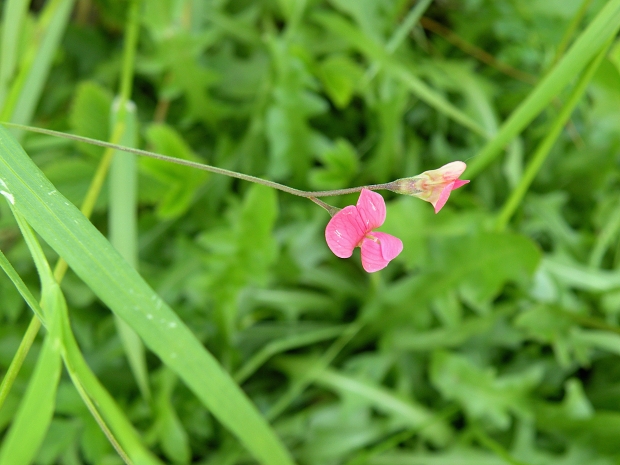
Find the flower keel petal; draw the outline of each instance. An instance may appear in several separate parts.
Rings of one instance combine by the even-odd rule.
[[[382,257],[389,262],[395,258],[401,253],[403,249],[403,245],[402,241],[398,238],[389,234],[380,232],[373,232],[372,236],[379,240],[381,251]]]
[[[381,246],[378,240],[374,240],[367,237],[363,239],[361,247],[361,259],[364,270],[369,273],[378,271],[388,266],[389,260],[384,259],[381,250]]]

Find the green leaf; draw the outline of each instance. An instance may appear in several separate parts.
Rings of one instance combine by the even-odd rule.
[[[292,464],[291,457],[264,419],[240,389],[173,311],[159,298],[134,269],[129,266],[84,216],[60,195],[7,131],[0,127],[0,178],[4,182],[3,191],[14,199],[15,207],[41,236],[91,288],[105,304],[128,323],[141,337],[147,346],[168,366],[177,374],[222,423],[236,435],[259,461],[265,464]]]
[[[158,160],[143,158],[139,162],[141,168],[153,178],[159,181],[162,185],[159,196],[162,199],[158,202],[157,209],[158,216],[163,219],[177,218],[185,213],[189,208],[198,188],[208,176],[206,172],[168,163]],[[164,124],[153,124],[147,129],[146,136],[147,141],[151,144],[156,152],[181,159],[199,162],[200,159],[173,128]]]
[[[312,381],[319,385],[338,392],[341,396],[352,395],[380,411],[406,423],[410,427],[420,429],[420,434],[436,445],[446,444],[451,435],[451,431],[443,421],[434,417],[433,412],[412,399],[402,398],[386,389],[365,381],[341,374],[331,369],[323,369],[315,373],[311,370],[316,369],[316,360],[293,357],[279,357],[276,362],[277,366],[284,369],[289,375],[300,377],[304,376],[308,373],[312,373]]]
[[[401,301],[401,299],[413,299],[419,304],[444,293],[446,289],[457,289],[464,300],[480,310],[484,310],[492,299],[496,297],[507,282],[516,282],[524,285],[528,283],[537,267],[541,257],[540,250],[530,239],[522,235],[507,233],[482,233],[470,236],[453,238],[445,241],[439,248],[440,252],[434,259],[428,271],[412,278],[405,278],[394,286],[396,292],[386,297],[388,301]]]
[[[110,123],[109,118],[112,102],[112,95],[108,90],[96,83],[87,81],[82,83],[77,87],[70,110],[69,119],[71,126],[77,135],[105,141],[110,137]],[[78,148],[84,153],[98,158],[103,154],[104,148],[90,144],[78,143]]]
[[[328,95],[336,107],[341,109],[346,107],[349,103],[363,75],[363,71],[357,64],[346,55],[336,54],[329,56],[319,64],[318,74]]]
[[[499,429],[506,429],[511,425],[510,413],[527,415],[530,410],[527,399],[529,393],[542,379],[543,371],[537,367],[515,374],[498,377],[494,369],[489,367],[485,368],[478,367],[467,358],[463,356],[442,351],[438,351],[433,354],[431,362],[430,375],[433,385],[440,390],[445,398],[457,400],[473,419],[486,420]]]
[[[324,164],[325,168],[311,170],[309,174],[311,185],[320,190],[326,190],[346,187],[359,170],[359,165],[358,156],[354,148],[349,142],[343,139],[338,139],[335,144],[319,155],[319,157]]]

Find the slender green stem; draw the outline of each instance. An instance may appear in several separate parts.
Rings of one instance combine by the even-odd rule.
[[[528,165],[524,174],[519,183],[513,191],[504,205],[497,219],[495,227],[499,231],[504,230],[508,222],[520,204],[534,179],[538,173],[578,102],[580,101],[586,88],[600,64],[606,55],[613,40],[609,40],[583,73],[577,84],[573,89],[569,98],[563,107],[546,136],[540,144]]]
[[[153,152],[134,148],[126,147],[117,144],[51,130],[5,122],[2,122],[3,125],[29,131],[68,139],[134,154],[181,165],[239,179],[246,181],[264,185],[290,194],[305,198],[335,196],[359,192],[363,189],[374,190],[389,189],[391,183],[380,184],[325,191],[306,191],[297,189],[272,181],[222,168],[167,156]]]
[[[558,46],[555,56],[549,68],[552,69],[555,64],[560,60],[564,53],[572,37],[592,2],[592,0],[583,0],[582,4],[577,12],[573,17],[568,27],[565,32],[559,45]]]
[[[125,110],[124,104],[130,99],[133,80],[135,58],[138,38],[139,26],[139,16],[140,0],[133,0],[131,3],[127,21],[127,25],[125,35],[123,61],[120,89],[120,111],[122,114]]]
[[[28,353],[41,326],[40,320],[36,316],[32,318],[25,334],[21,341],[17,351],[0,385],[0,409],[1,409],[19,372],[24,360]]]
[[[386,51],[390,56],[394,53],[407,37],[411,30],[420,19],[421,17],[428,8],[433,0],[421,0],[414,5],[400,25],[393,34],[386,45]],[[365,76],[365,84],[367,84],[376,76],[380,69],[379,63],[374,63],[368,70]]]

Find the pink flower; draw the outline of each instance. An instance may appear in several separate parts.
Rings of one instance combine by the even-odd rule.
[[[461,161],[456,161],[447,164],[438,169],[426,171],[415,177],[400,179],[390,183],[389,189],[398,193],[414,196],[431,203],[435,209],[437,214],[446,203],[452,191],[470,182],[469,180],[462,180],[458,179],[466,168],[466,164]]]
[[[356,206],[348,206],[336,213],[329,222],[326,228],[325,235],[328,246],[335,255],[341,258],[347,258],[351,256],[355,247],[361,247],[361,259],[364,270],[370,273],[385,268],[392,259],[399,255],[403,248],[402,240],[385,233],[372,231],[384,223],[386,215],[386,208],[382,196],[364,188],[361,193]]]

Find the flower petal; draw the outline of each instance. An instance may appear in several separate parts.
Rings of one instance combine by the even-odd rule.
[[[357,203],[357,208],[367,233],[383,224],[386,217],[386,210],[385,203],[381,195],[367,189],[363,189]]]
[[[367,236],[363,240],[361,248],[361,259],[364,270],[370,273],[378,271],[386,267],[390,261],[398,255],[402,250],[403,246],[401,240],[386,233],[372,232],[373,239]]]
[[[451,182],[444,187],[441,192],[437,200],[431,203],[434,205],[435,213],[437,213],[440,211],[446,203],[455,184],[455,182]]]
[[[449,182],[453,181],[459,178],[461,174],[465,171],[466,167],[465,163],[461,161],[455,161],[447,164],[434,171],[440,174],[443,180]]]
[[[340,258],[347,258],[351,256],[354,248],[358,245],[366,233],[364,228],[364,224],[356,207],[351,205],[346,207],[335,214],[329,222],[326,228],[325,233],[326,242],[333,253]]]
[[[454,183],[452,190],[455,190],[470,182],[469,180],[459,180],[457,179]]]
[[[381,246],[381,251],[382,257],[386,260],[390,261],[397,257],[401,253],[403,249],[403,245],[402,241],[398,238],[389,234],[381,232],[373,232],[371,235],[378,239]]]

